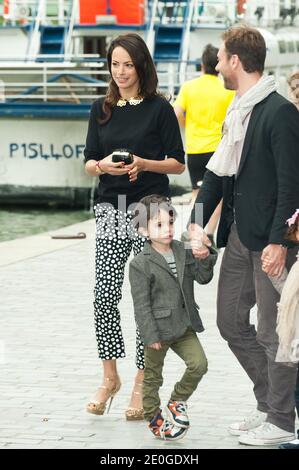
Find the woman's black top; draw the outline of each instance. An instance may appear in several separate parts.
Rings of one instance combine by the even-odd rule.
[[[134,106],[128,103],[122,107],[114,106],[111,118],[105,125],[100,125],[98,120],[104,117],[102,109],[103,99],[96,100],[91,108],[88,131],[84,153],[86,162],[92,159],[98,161],[109,155],[115,150],[120,148],[128,150],[142,158],[152,160],[164,160],[165,156],[174,158],[184,164],[184,151],[178,123],[173,108],[167,100],[161,96],[156,96],[150,99],[145,99],[139,104]],[[131,203],[137,202],[146,195],[157,194],[169,196],[169,180],[167,175],[146,171],[139,174],[136,182],[130,183],[128,174],[118,176],[106,174],[100,176],[99,191],[99,196],[95,203],[110,203],[116,208],[126,210]],[[118,196],[125,195],[126,203],[120,206]]]

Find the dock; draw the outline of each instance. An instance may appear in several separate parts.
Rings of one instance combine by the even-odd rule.
[[[184,439],[171,443],[155,439],[148,430],[145,422],[126,422],[124,413],[129,401],[135,373],[135,325],[127,269],[120,307],[127,357],[118,361],[122,387],[113,402],[109,414],[98,416],[87,413],[84,408],[101,382],[101,365],[97,354],[93,314],[95,223],[92,219],[85,222],[42,234],[0,243],[0,296],[1,300],[0,335],[0,448],[11,449],[227,449],[255,448],[239,445],[237,436],[231,436],[227,431],[228,425],[246,415],[255,407],[252,385],[219,333],[216,324],[216,299],[217,283],[222,253],[220,252],[213,280],[206,286],[196,285],[196,295],[205,329],[200,338],[208,359],[209,369],[189,402],[189,414],[191,427]],[[170,351],[166,359],[164,372],[165,382],[161,390],[162,405],[166,404],[173,385],[184,370],[184,363]],[[50,237],[54,234],[74,234],[85,231],[87,238],[78,240],[55,240]],[[176,204],[179,215],[176,227],[183,226],[189,214],[186,204]]]

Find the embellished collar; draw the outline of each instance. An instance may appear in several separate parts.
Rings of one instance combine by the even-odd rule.
[[[119,107],[127,106],[125,105],[128,103],[134,106],[139,105],[143,100],[143,98],[137,97],[132,97],[128,99],[122,98],[119,99],[116,105]]]

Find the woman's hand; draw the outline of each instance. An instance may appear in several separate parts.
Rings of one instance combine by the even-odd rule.
[[[100,161],[100,167],[103,172],[112,175],[120,175],[127,174],[129,170],[128,169],[128,165],[125,165],[124,162],[113,162],[112,159],[112,154],[111,154],[101,160]]]
[[[143,171],[145,171],[146,160],[142,158],[135,155],[133,155],[134,159],[133,163],[125,166],[128,169],[129,181],[132,182],[136,181],[139,173]]]

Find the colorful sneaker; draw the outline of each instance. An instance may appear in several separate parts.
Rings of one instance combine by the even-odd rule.
[[[182,438],[186,434],[187,430],[186,428],[177,427],[172,423],[164,419],[162,415],[161,408],[156,416],[151,420],[148,426],[151,431],[155,437],[162,440],[171,441],[177,440]]]
[[[162,426],[164,423],[164,419],[162,415],[162,411],[160,408],[159,411],[154,418],[150,421],[148,426],[150,430],[154,435],[156,437],[160,439],[164,439],[163,438],[161,435],[160,430]]]
[[[166,406],[166,412],[171,423],[182,428],[186,428],[190,426],[189,419],[187,413],[187,406],[185,402],[179,401],[169,400],[168,404]]]
[[[160,430],[161,438],[167,441],[175,441],[180,439],[184,437],[187,432],[188,428],[185,428],[179,427],[175,425],[167,419],[165,419],[163,424]]]

